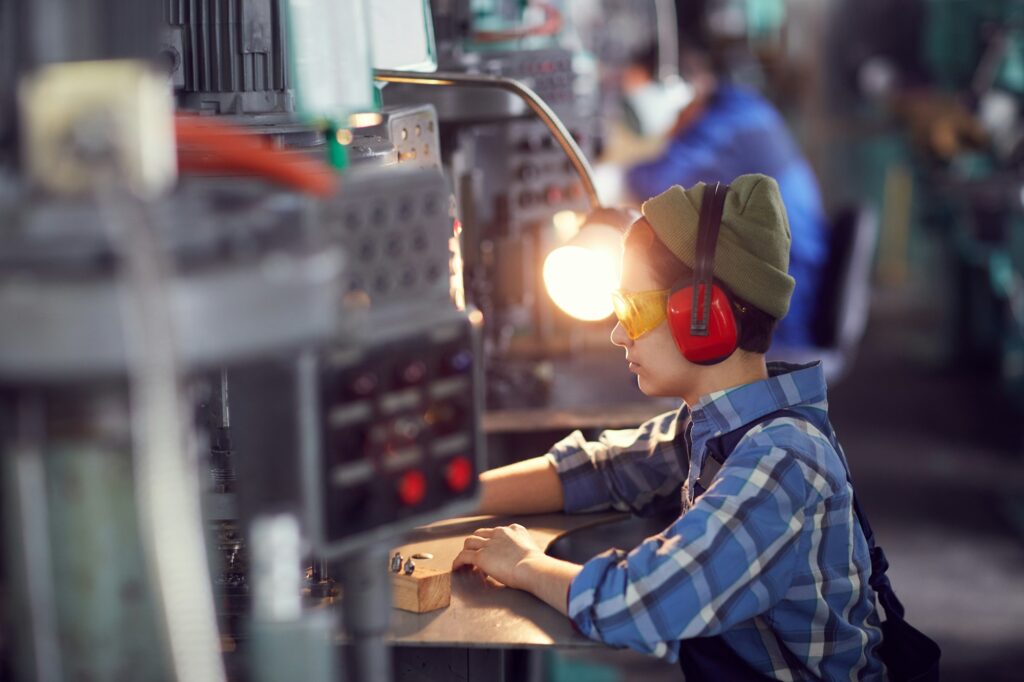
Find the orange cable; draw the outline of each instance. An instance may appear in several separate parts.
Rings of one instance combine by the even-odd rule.
[[[336,189],[336,175],[329,165],[304,155],[291,153],[272,147],[266,138],[248,133],[242,129],[210,118],[178,114],[175,119],[175,129],[179,150],[179,167],[184,172],[207,171],[224,171],[259,176],[319,196],[330,196]]]
[[[497,42],[515,40],[533,36],[548,36],[557,34],[561,29],[563,21],[562,17],[558,9],[548,3],[537,3],[545,13],[545,20],[538,25],[502,31],[483,31],[474,33],[472,37],[476,42]]]

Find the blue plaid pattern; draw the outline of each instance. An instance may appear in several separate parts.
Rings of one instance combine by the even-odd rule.
[[[870,562],[867,544],[854,515],[845,459],[827,417],[826,389],[820,363],[800,367],[771,362],[768,379],[706,396],[690,412],[687,407],[655,417],[635,430],[605,431],[597,442],[587,442],[578,431],[556,444],[549,453],[563,484],[566,512],[575,513],[614,508],[642,513],[661,498],[682,493],[682,514],[673,524],[628,553],[613,549],[588,561],[569,587],[569,615],[581,632],[598,641],[631,648],[675,662],[686,638],[721,635],[735,652],[757,670],[782,680],[884,679],[884,667],[874,651],[882,639],[874,594],[869,586]],[[708,441],[781,409],[792,409],[805,419],[781,417],[755,427],[741,440],[705,492],[695,500],[692,492],[707,453]]]

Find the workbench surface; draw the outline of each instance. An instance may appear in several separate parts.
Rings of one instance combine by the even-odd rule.
[[[461,570],[453,573],[451,603],[447,608],[420,614],[393,609],[389,640],[393,645],[481,648],[583,647],[600,645],[578,633],[567,618],[531,594],[506,587],[477,573]],[[621,520],[627,516],[619,512],[579,515],[551,514],[502,517],[476,516],[438,522],[415,530],[398,549],[404,557],[423,552],[433,554],[433,559],[417,560],[415,564],[441,569],[449,568],[454,558],[462,548],[464,539],[478,528],[519,523],[527,528],[540,547],[546,550],[554,540],[573,531]]]

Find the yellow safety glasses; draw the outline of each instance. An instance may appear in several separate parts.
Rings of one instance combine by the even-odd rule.
[[[666,307],[671,289],[662,289],[639,292],[627,292],[620,290],[612,291],[612,301],[615,314],[630,339],[635,340],[655,328],[666,319],[667,312]]]

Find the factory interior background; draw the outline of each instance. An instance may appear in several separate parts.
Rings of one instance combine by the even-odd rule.
[[[681,401],[643,395],[612,342],[621,235],[645,200],[665,189],[762,172],[777,178],[789,213],[796,298],[766,357],[794,363],[823,362],[831,419],[909,622],[939,643],[945,680],[1024,680],[1024,1],[993,0],[0,0],[0,523],[1,680],[661,681],[682,678],[678,663],[590,642],[569,621],[530,595],[450,576],[450,606],[394,608],[413,578],[448,572],[443,523],[478,512],[479,473],[543,454],[569,433],[633,428]],[[577,564],[612,547],[628,550],[669,523],[620,517],[590,529],[561,515],[506,519],[544,528]]]

